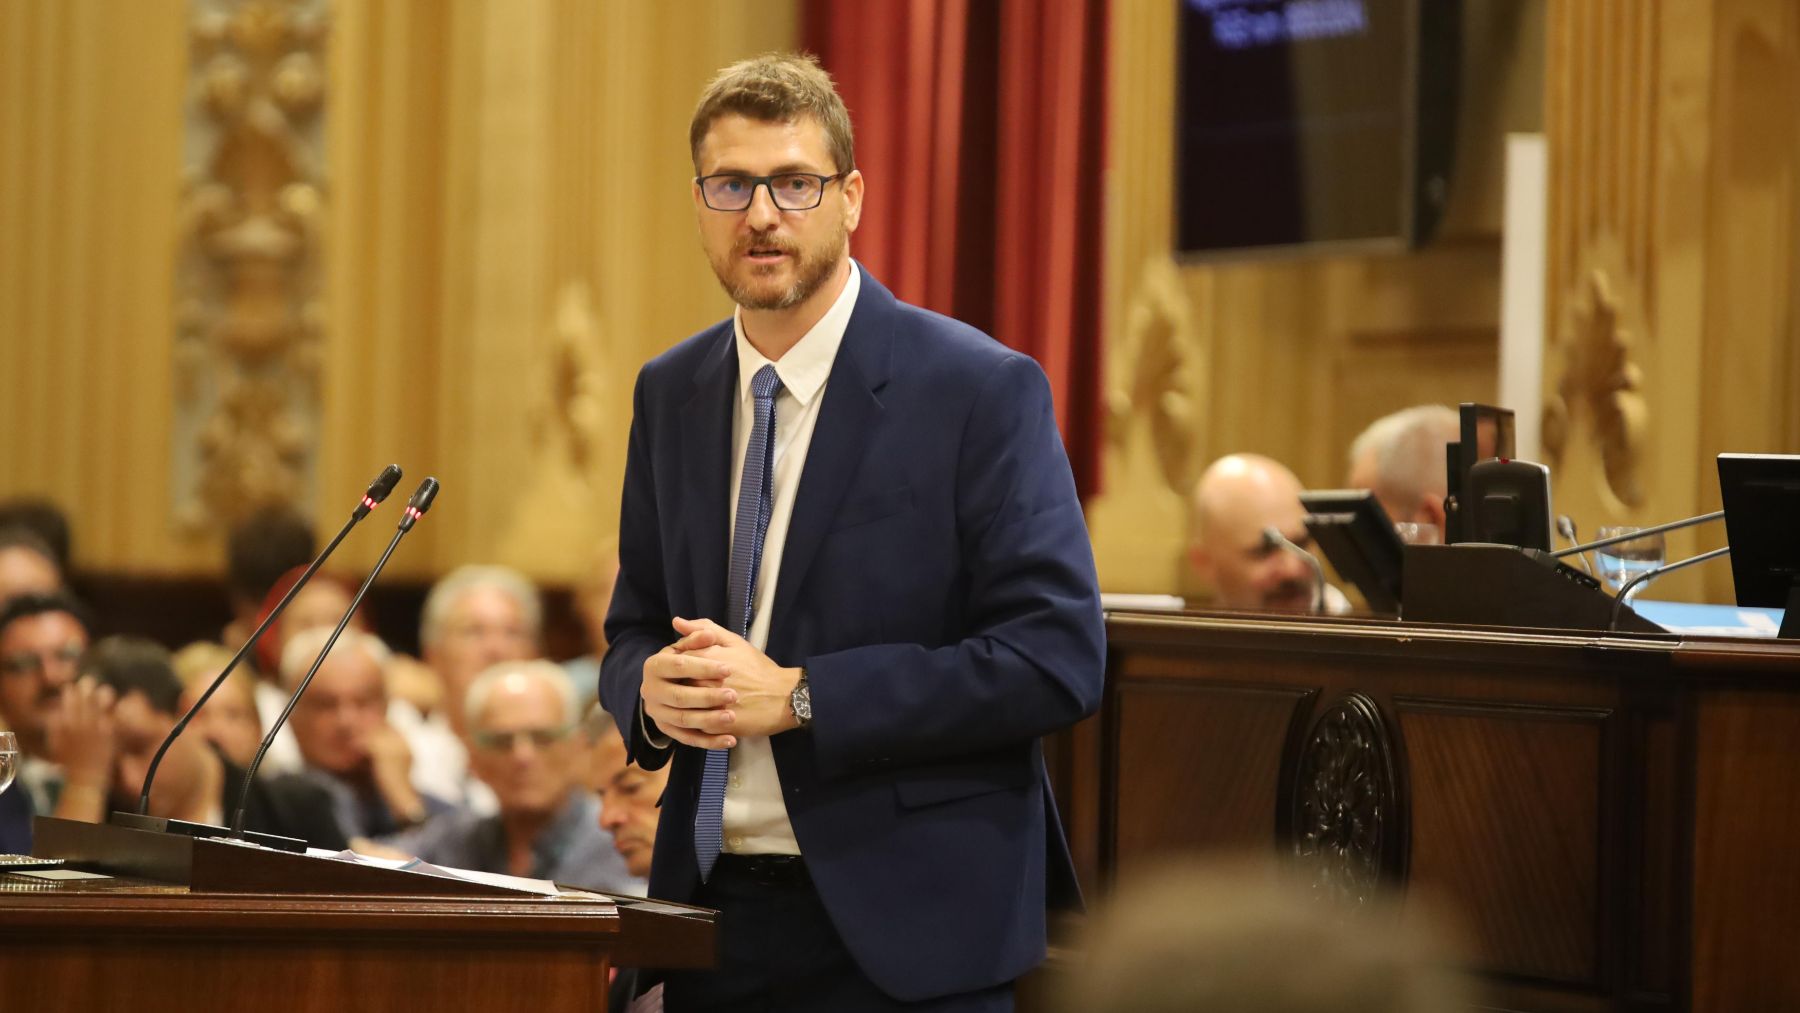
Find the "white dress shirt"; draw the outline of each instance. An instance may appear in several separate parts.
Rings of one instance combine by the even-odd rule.
[[[766,650],[776,587],[795,498],[830,374],[860,290],[860,270],[853,262],[843,291],[819,321],[773,365],[783,384],[776,397],[771,509],[754,597],[755,607],[747,639],[759,650]],[[741,736],[731,753],[723,816],[724,852],[799,854],[768,737]],[[740,310],[734,317],[739,395],[734,423],[730,510],[726,522],[735,528],[738,494],[755,407],[750,388],[752,377],[768,362],[745,337]]]

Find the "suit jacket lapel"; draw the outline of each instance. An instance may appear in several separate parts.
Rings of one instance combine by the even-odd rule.
[[[809,569],[848,489],[855,479],[870,434],[880,422],[883,409],[877,393],[888,379],[890,350],[898,307],[893,295],[864,270],[862,288],[831,371],[796,496],[784,548],[769,639],[770,653],[785,652],[793,604],[802,592]]]
[[[698,614],[726,625],[725,602],[727,589],[729,484],[732,467],[731,437],[736,394],[737,364],[734,352],[734,329],[728,320],[695,377],[693,395],[683,407],[679,453],[684,500],[676,506],[682,518],[681,531],[692,560],[692,577]]]

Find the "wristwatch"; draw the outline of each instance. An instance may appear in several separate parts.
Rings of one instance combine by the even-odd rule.
[[[812,720],[812,711],[809,680],[806,670],[802,668],[798,683],[790,694],[789,703],[799,727],[804,728],[809,726]]]

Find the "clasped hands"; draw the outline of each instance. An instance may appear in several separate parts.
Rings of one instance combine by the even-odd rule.
[[[671,622],[680,639],[645,661],[640,693],[645,713],[666,736],[688,745],[712,750],[735,747],[739,736],[770,736],[799,726],[790,707],[790,697],[799,680],[802,669],[781,667],[742,637],[707,619],[690,620],[677,617]]]

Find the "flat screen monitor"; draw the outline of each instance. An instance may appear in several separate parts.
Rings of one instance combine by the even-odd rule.
[[[1372,610],[1397,614],[1400,610],[1403,544],[1386,512],[1370,490],[1325,490],[1301,492],[1300,500],[1308,512],[1304,526],[1336,571],[1357,587]]]
[[[1781,635],[1788,636],[1788,624],[1799,618],[1790,606],[1791,596],[1800,584],[1800,456],[1778,455],[1720,454],[1717,462],[1737,604],[1749,607],[1788,608]]]
[[[1177,3],[1177,113],[1175,153],[1175,241],[1178,252],[1195,255],[1326,247],[1407,248],[1426,241],[1442,214],[1449,188],[1459,79],[1461,0],[1162,0]]]

